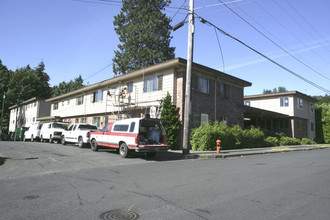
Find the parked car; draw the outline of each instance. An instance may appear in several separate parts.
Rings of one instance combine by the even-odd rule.
[[[134,118],[130,119],[122,120],[111,123],[106,124],[102,131],[94,132],[91,133],[91,150],[96,151],[101,147],[105,147],[118,149],[119,153],[121,157],[126,158],[131,151],[140,152],[145,152],[149,157],[155,156],[158,151],[163,150],[165,151],[169,149],[170,145],[167,145],[167,139],[164,127],[159,119],[141,118]]]
[[[81,148],[90,143],[90,137],[91,131],[97,131],[98,129],[95,125],[82,123],[76,123],[78,124],[73,124],[66,130],[62,133],[61,140],[61,142],[64,146],[67,142],[72,143],[78,143],[78,146]]]
[[[32,142],[39,140],[40,140],[40,132],[42,125],[42,123],[33,123],[29,128],[24,134],[23,142],[24,141],[30,140]]]
[[[68,125],[67,123],[59,122],[52,122],[48,123],[44,123],[42,126],[40,134],[40,138],[41,142],[47,141],[47,140],[51,143],[53,143],[54,140],[59,141],[61,140],[62,133],[66,130]]]

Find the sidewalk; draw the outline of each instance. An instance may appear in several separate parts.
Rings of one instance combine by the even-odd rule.
[[[190,151],[190,153],[186,155],[183,155],[183,158],[188,159],[202,159],[223,158],[238,157],[252,155],[265,154],[278,153],[296,151],[307,151],[321,149],[330,149],[330,144],[319,144],[315,145],[304,145],[282,146],[275,147],[259,148],[250,148],[246,149],[228,150],[222,150],[219,154],[215,151]],[[170,150],[169,152],[177,153],[179,154],[183,152],[179,150],[178,150]]]

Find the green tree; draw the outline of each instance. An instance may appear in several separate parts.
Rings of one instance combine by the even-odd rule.
[[[177,149],[178,147],[178,138],[179,134],[178,134],[180,127],[179,112],[179,108],[178,108],[174,105],[173,104],[171,100],[171,95],[167,92],[167,96],[161,100],[161,120],[167,134],[167,140],[168,144],[172,146],[172,149]]]
[[[162,10],[170,4],[171,0],[123,0],[121,11],[114,19],[115,30],[119,37],[120,44],[118,46],[119,50],[115,51],[113,70],[115,74],[125,74],[138,69],[162,62],[174,58],[174,47],[170,47],[171,36],[170,35],[172,28],[170,24],[171,19],[161,12]]]
[[[4,95],[9,96],[7,95],[9,80],[10,80],[11,72],[12,71],[8,70],[6,66],[2,64],[2,62],[0,59],[0,118],[3,113],[2,125],[1,130],[2,128],[2,134],[6,134],[8,133],[9,119],[9,109],[8,109],[11,103],[8,100],[8,98],[5,98],[5,100],[3,100]],[[4,101],[4,110],[2,113],[2,104]],[[1,140],[1,136],[0,138]]]
[[[49,84],[50,77],[49,76],[45,71],[45,65],[42,60],[39,65],[35,68],[35,72],[40,81],[40,84],[36,85],[35,85],[39,95],[38,95],[39,97],[48,98],[51,96],[51,88]]]
[[[272,89],[274,90],[265,89],[263,90],[263,94],[267,94],[280,93],[289,91],[284,87],[280,86],[277,88]]]
[[[62,81],[64,82],[59,83],[59,85],[57,86],[53,86],[52,89],[52,97],[53,97],[68,93],[75,90],[85,87],[85,85],[83,85],[83,80],[80,74],[78,77],[73,80],[71,80],[68,82]]]

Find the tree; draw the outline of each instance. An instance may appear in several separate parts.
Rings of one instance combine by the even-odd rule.
[[[263,90],[263,94],[267,94],[280,93],[289,91],[284,87],[280,86],[277,88],[272,89],[274,90],[265,89]]]
[[[115,51],[113,70],[115,74],[125,74],[129,72],[174,58],[174,52],[175,48],[170,46],[171,37],[170,32],[172,28],[170,24],[171,19],[161,12],[164,8],[170,4],[171,0],[123,0],[121,11],[114,19],[115,30],[119,37],[121,44],[118,45],[119,50]]]
[[[4,95],[7,95],[8,85],[9,80],[11,75],[11,71],[8,70],[6,66],[3,65],[1,59],[0,61],[0,118],[2,114],[3,115],[2,122],[2,128],[1,126],[2,132],[0,133],[5,134],[7,134],[9,123],[9,109],[10,103],[7,98],[4,100],[3,99]],[[4,108],[2,113],[2,104],[4,102]],[[1,139],[3,137],[0,137],[0,141]]]
[[[39,97],[48,98],[51,96],[51,88],[49,84],[50,77],[49,76],[46,72],[45,74],[45,65],[42,60],[39,65],[35,68],[35,72],[40,80],[40,84],[36,85],[37,88],[35,89],[38,91],[39,95],[38,95]]]
[[[75,90],[85,87],[85,85],[83,85],[83,80],[80,74],[78,77],[73,80],[71,80],[68,82],[62,81],[64,82],[59,83],[59,85],[57,86],[53,86],[52,89],[52,97],[53,97],[68,93]]]
[[[171,100],[171,95],[167,92],[167,96],[161,100],[161,119],[164,127],[167,134],[167,140],[168,144],[172,146],[172,149],[177,149],[178,147],[177,142],[178,144],[178,134],[180,127],[179,112],[179,108],[178,108],[174,105],[173,104]]]

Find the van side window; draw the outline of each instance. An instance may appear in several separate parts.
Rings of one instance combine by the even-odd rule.
[[[119,131],[126,132],[128,129],[129,125],[122,125],[118,124],[114,126],[114,131]]]
[[[133,132],[135,127],[135,122],[132,122],[130,128],[129,132]]]

